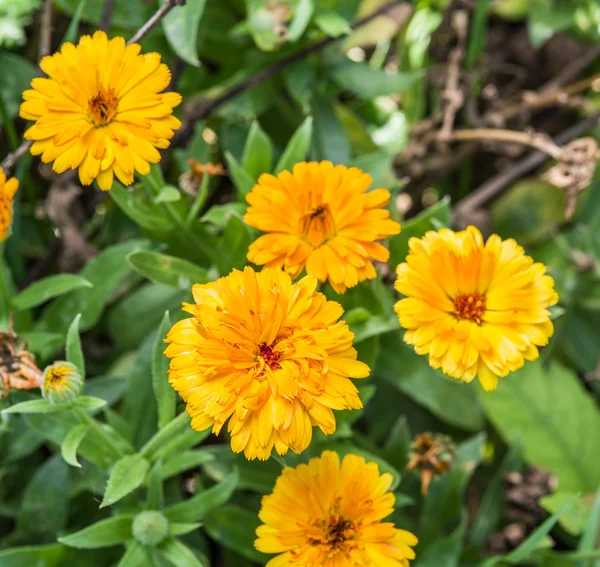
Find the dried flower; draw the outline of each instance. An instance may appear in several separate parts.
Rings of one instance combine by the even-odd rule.
[[[204,175],[208,175],[209,177],[225,175],[226,172],[221,163],[215,164],[209,163],[201,164],[191,157],[188,161],[188,165],[190,166],[190,170],[180,175],[179,182],[181,189],[186,193],[193,196],[197,195],[204,176]]]
[[[406,468],[408,472],[416,468],[419,470],[421,477],[421,493],[427,497],[429,485],[432,479],[441,477],[446,473],[451,470],[453,462],[456,458],[456,450],[451,438],[449,436],[438,434],[422,433],[414,440],[409,457],[409,462]]]
[[[0,332],[0,399],[5,399],[9,396],[11,388],[20,389],[25,389],[40,388],[42,373],[35,363],[33,355],[25,349],[25,345],[19,339],[12,329],[12,323],[9,328],[8,332]]]

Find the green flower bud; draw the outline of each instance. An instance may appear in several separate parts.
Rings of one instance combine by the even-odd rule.
[[[134,519],[132,527],[132,532],[135,539],[141,544],[145,546],[155,546],[162,542],[167,537],[169,530],[169,524],[167,518],[161,513],[157,511],[145,511],[138,514]]]
[[[42,378],[42,396],[52,404],[56,404],[72,402],[79,396],[83,386],[83,381],[76,367],[68,362],[62,361],[58,361],[45,368]]]

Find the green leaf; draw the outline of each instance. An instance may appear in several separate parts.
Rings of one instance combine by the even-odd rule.
[[[402,224],[402,229],[401,233],[390,238],[389,241],[390,255],[389,264],[394,268],[405,260],[409,250],[409,240],[413,237],[420,238],[427,232],[431,230],[438,230],[438,223],[449,226],[451,215],[450,198],[446,196],[437,203]]]
[[[168,378],[169,359],[164,355],[165,345],[164,340],[171,326],[168,310],[164,315],[160,326],[154,347],[153,354],[152,376],[154,392],[156,397],[158,412],[158,428],[161,429],[167,425],[175,416],[175,391],[169,383]]]
[[[312,115],[314,119],[313,126],[313,148],[315,160],[331,160],[335,165],[349,163],[351,156],[351,150],[349,141],[336,113],[335,108],[330,100],[324,97],[319,97],[315,95],[311,101]]]
[[[201,219],[204,222],[208,222],[216,225],[220,227],[225,227],[232,216],[235,216],[242,220],[247,208],[245,203],[235,202],[219,205],[214,205],[205,213]]]
[[[85,8],[87,0],[80,0],[76,10],[70,22],[64,37],[63,39],[63,43],[68,42],[72,43],[76,43],[77,38],[78,34],[80,21]]]
[[[180,535],[184,535],[192,532],[196,530],[202,526],[202,522],[192,523],[184,523],[170,522],[169,525],[169,535],[175,536]]]
[[[198,32],[201,19],[205,8],[206,0],[188,0],[185,4],[172,10],[163,18],[162,23],[165,34],[171,46],[180,58],[192,65],[196,66],[200,66],[200,62],[198,56]],[[158,4],[162,6],[162,0],[159,0]]]
[[[174,454],[172,457],[166,460],[162,468],[162,478],[165,479],[175,476],[187,470],[198,467],[215,459],[213,454],[205,450],[199,449],[201,450],[192,450]]]
[[[583,552],[591,552],[595,547],[600,530],[600,487],[596,494],[592,509],[588,519],[578,546],[578,551]],[[594,567],[593,562],[588,562],[588,564],[583,564],[578,567]]]
[[[17,547],[0,551],[0,566],[5,567],[60,567],[64,565],[64,558],[66,549],[61,545],[57,545]]]
[[[73,405],[85,410],[90,411],[98,409],[103,407],[107,404],[106,400],[97,397],[89,396],[79,396],[75,401]]]
[[[14,307],[21,310],[28,309],[42,304],[50,299],[60,296],[72,290],[84,287],[93,287],[93,284],[84,278],[73,274],[60,274],[41,279],[32,284],[16,296],[12,298],[11,302]]]
[[[237,506],[227,505],[214,510],[204,519],[204,528],[211,538],[225,547],[234,551],[253,561],[264,564],[270,557],[256,550],[254,546],[255,532],[260,522],[256,514]]]
[[[67,361],[74,365],[79,370],[82,380],[85,380],[85,362],[82,350],[79,332],[79,325],[81,318],[81,313],[79,313],[72,322],[67,332],[66,345],[66,355]]]
[[[525,459],[530,463],[553,473],[558,479],[561,490],[587,493],[594,492],[600,482],[600,470],[596,456],[600,453],[600,437],[588,433],[592,431],[600,431],[600,412],[574,373],[556,362],[548,370],[538,362],[526,364],[524,368],[510,374],[501,380],[497,390],[486,395],[481,389],[480,399],[489,418],[507,442],[520,441]]]
[[[460,567],[460,556],[464,537],[466,529],[466,515],[464,515],[458,526],[449,536],[439,538],[430,545],[424,553],[420,553],[416,565],[419,567]]]
[[[270,172],[272,163],[273,149],[271,141],[261,128],[258,122],[254,121],[251,126],[247,137],[242,158],[242,165],[244,169],[253,179],[257,179],[261,174]]]
[[[573,499],[563,505],[560,510],[547,519],[521,544],[509,554],[503,557],[501,561],[511,564],[518,564],[528,559],[557,523],[562,515],[573,502]]]
[[[72,466],[77,467],[82,467],[77,460],[77,449],[90,428],[87,424],[80,424],[69,431],[61,445],[61,455],[66,462]]]
[[[231,175],[239,197],[244,197],[251,191],[255,184],[255,180],[245,170],[230,152],[225,152],[226,159],[229,171]]]
[[[108,547],[126,542],[132,538],[132,517],[128,516],[116,516],[95,523],[77,532],[59,538],[59,542],[70,547],[82,549],[93,549],[97,548]]]
[[[271,51],[277,48],[280,43],[282,43],[282,38],[274,20],[273,15],[269,8],[268,3],[264,0],[246,0],[248,17],[247,21],[249,30],[257,46],[264,51]]]
[[[478,431],[484,427],[484,421],[475,390],[468,384],[447,377],[430,367],[426,357],[416,354],[411,347],[403,342],[401,333],[392,332],[380,336],[380,351],[376,366],[372,374],[375,378],[382,378],[419,403],[445,422],[469,431]]]
[[[314,7],[313,0],[297,0],[294,10],[294,15],[287,31],[287,37],[288,41],[293,42],[299,39],[307,28],[314,11]]]
[[[309,151],[312,137],[313,121],[312,117],[308,116],[298,128],[289,141],[284,151],[275,168],[274,173],[276,174],[284,170],[291,171],[296,163],[304,161]]]
[[[102,503],[100,507],[102,508],[113,504],[142,485],[149,468],[149,462],[139,455],[129,455],[121,458],[115,465],[110,475]]]
[[[68,476],[68,467],[59,454],[55,455],[38,468],[28,484],[20,501],[20,506],[17,518],[17,528],[19,532],[38,535],[32,539],[40,541],[40,536],[55,536],[65,527],[68,516],[69,497]]]
[[[391,74],[381,69],[375,68],[365,63],[358,63],[347,59],[329,67],[329,71],[333,79],[340,86],[367,100],[382,96],[405,92],[415,85],[421,78],[421,73],[409,72],[397,72]]]
[[[179,201],[182,197],[181,193],[178,188],[171,185],[166,185],[160,189],[159,193],[154,198],[154,203],[158,204],[163,203],[169,203]]]
[[[314,19],[314,22],[324,33],[330,37],[338,37],[350,33],[351,29],[349,22],[336,12],[334,11],[327,11],[317,14]]]
[[[161,456],[166,456],[162,452],[168,444],[182,436],[191,426],[191,419],[187,413],[183,412],[156,433],[144,446],[140,451],[141,455],[151,461],[153,461]]]
[[[207,561],[206,558],[202,561],[186,546],[175,538],[168,538],[156,547],[159,553],[176,567],[211,567]]]
[[[570,506],[562,515],[560,519],[561,527],[568,532],[576,536],[580,535],[586,526],[586,522],[591,513],[593,493],[587,494],[575,493],[571,491],[561,490],[560,485],[557,490],[551,494],[544,496],[539,499],[539,504],[551,514],[558,512],[565,503],[570,502]]]
[[[147,567],[152,564],[149,554],[146,548],[136,541],[134,540],[128,543],[126,552],[122,557],[117,566],[118,567]]]
[[[37,75],[37,68],[31,64],[28,60],[20,56],[3,50],[0,54],[0,76],[2,76],[2,81],[0,81],[0,98],[4,104],[9,117],[11,119],[17,116],[22,99],[22,92],[28,89],[32,79]],[[0,117],[0,125],[2,120]]]
[[[164,505],[164,493],[162,479],[163,478],[162,471],[162,459],[158,459],[152,468],[149,476],[148,485],[148,492],[146,506],[147,510],[161,510]]]
[[[520,243],[528,243],[539,241],[551,235],[559,225],[564,222],[565,200],[565,191],[547,182],[533,178],[519,181],[493,203],[490,210],[491,216],[492,230],[503,238],[514,238]]]
[[[69,404],[52,404],[48,401],[44,399],[37,399],[18,403],[3,410],[2,409],[2,414],[25,414],[46,413],[59,412],[69,408]]]
[[[495,528],[501,517],[503,502],[503,496],[504,488],[503,483],[506,473],[510,471],[518,470],[522,461],[520,453],[519,445],[515,445],[510,447],[508,452],[495,473],[482,498],[471,528],[470,541],[478,548],[483,547]]]
[[[183,522],[187,523],[196,522],[202,519],[210,512],[220,507],[227,502],[235,490],[239,479],[239,474],[236,470],[224,478],[221,482],[185,501],[172,505],[164,511],[165,516],[171,521],[176,522]]]
[[[189,290],[194,283],[206,283],[208,279],[206,270],[186,260],[171,256],[150,251],[139,251],[128,255],[126,259],[131,266],[138,272],[150,280],[156,283],[182,289]]]

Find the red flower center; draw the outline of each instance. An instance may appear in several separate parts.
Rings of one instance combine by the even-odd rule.
[[[481,325],[483,315],[486,308],[486,301],[485,296],[475,293],[473,294],[464,294],[455,298],[454,303],[455,314],[458,319],[465,319]]]
[[[280,360],[283,353],[273,351],[272,346],[263,343],[259,345],[260,356],[262,356],[266,364],[272,369],[280,369]]]

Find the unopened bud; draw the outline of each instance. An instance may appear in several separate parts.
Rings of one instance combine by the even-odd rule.
[[[145,546],[155,546],[162,542],[167,537],[169,530],[169,526],[167,518],[161,513],[157,511],[145,511],[138,514],[134,519],[132,526],[132,532],[135,539],[141,544]]]
[[[77,369],[73,364],[63,361],[58,361],[44,369],[42,380],[42,396],[52,404],[56,404],[73,402],[79,395],[83,386],[83,381]]]

